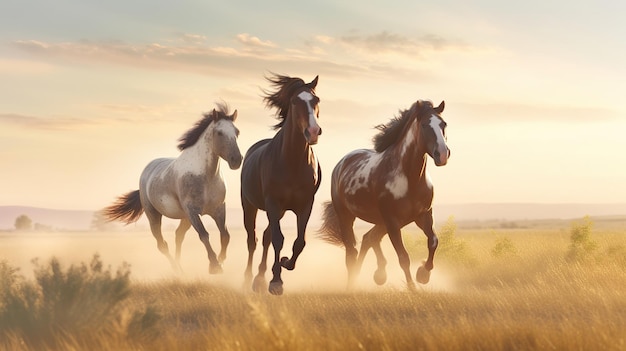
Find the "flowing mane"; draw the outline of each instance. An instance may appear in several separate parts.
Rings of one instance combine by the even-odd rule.
[[[272,77],[266,77],[273,87],[277,89],[277,90],[273,92],[265,90],[262,90],[265,95],[263,99],[267,107],[271,108],[273,107],[277,109],[276,114],[276,118],[280,120],[278,124],[271,127],[275,130],[278,130],[283,126],[289,110],[290,100],[295,91],[307,85],[302,79],[289,77],[283,75],[273,74]]]
[[[230,114],[228,105],[225,103],[216,103],[217,108],[212,111],[203,114],[203,118],[199,121],[179,139],[178,149],[181,151],[185,149],[194,145],[199,139],[202,134],[214,120],[228,119]],[[215,119],[213,117],[214,110],[217,114],[217,118]]]
[[[425,112],[431,111],[434,108],[432,102],[428,101],[416,101],[409,109],[401,110],[399,111],[399,115],[392,118],[389,122],[375,126],[375,129],[381,131],[373,137],[374,146],[375,152],[382,152],[384,151],[402,137],[403,132],[407,124],[411,121],[411,117],[415,115],[421,116]]]

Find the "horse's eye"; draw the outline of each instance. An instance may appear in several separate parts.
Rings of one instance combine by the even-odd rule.
[[[222,131],[218,131],[217,134],[217,135],[221,137],[222,135],[223,137],[223,132]]]

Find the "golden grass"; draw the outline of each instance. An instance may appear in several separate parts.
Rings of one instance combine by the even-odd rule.
[[[593,232],[592,240],[597,244],[588,257],[573,262],[566,259],[571,243],[571,228],[540,229],[456,230],[446,244],[456,248],[436,257],[433,277],[445,275],[450,284],[443,289],[422,288],[412,293],[396,287],[351,292],[305,291],[288,292],[280,297],[212,284],[204,279],[186,281],[171,279],[146,281],[132,280],[129,297],[124,301],[115,326],[104,333],[97,328],[87,329],[88,335],[74,334],[60,335],[44,349],[83,350],[411,350],[626,350],[626,232],[612,230]],[[5,350],[34,350],[19,332],[12,332],[0,337],[0,347]],[[414,257],[424,257],[422,235],[410,230],[406,234]],[[395,259],[389,258],[388,272],[399,269]],[[494,248],[501,242],[507,243],[500,254],[494,254]],[[153,311],[144,314],[135,311]]]

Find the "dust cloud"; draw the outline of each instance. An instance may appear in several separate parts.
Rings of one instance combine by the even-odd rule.
[[[231,240],[223,267],[223,275],[208,275],[208,258],[204,247],[193,229],[189,230],[183,243],[181,258],[182,275],[175,274],[166,258],[158,251],[155,240],[149,230],[106,232],[96,232],[0,233],[0,260],[6,260],[11,266],[20,268],[20,273],[28,278],[32,277],[34,265],[32,260],[36,258],[42,265],[55,256],[65,268],[72,264],[89,263],[95,254],[99,255],[103,263],[114,271],[124,263],[131,264],[131,279],[140,283],[160,280],[203,281],[245,293],[251,292],[251,286],[244,286],[244,272],[247,260],[246,232],[241,228],[232,228]],[[347,280],[344,249],[321,241],[314,234],[316,228],[308,228],[307,244],[293,271],[283,270],[282,277],[286,294],[300,292],[345,292]],[[383,250],[388,261],[387,270],[388,276],[387,283],[382,286],[376,285],[373,280],[376,262],[373,252],[368,253],[357,281],[356,291],[405,290],[405,280],[397,260],[397,256],[387,237],[383,241]],[[431,281],[426,285],[417,284],[418,290],[433,291],[450,291],[454,286],[441,268],[436,267],[431,276]],[[291,256],[293,242],[296,236],[295,227],[283,227],[286,242],[280,256]],[[173,256],[175,247],[173,230],[164,227],[164,237]],[[208,227],[213,248],[217,253],[220,247],[218,230]],[[260,237],[253,263],[253,275],[257,273],[262,249]],[[271,280],[271,268],[274,250],[270,247],[266,277],[267,281]],[[413,277],[421,261],[413,260],[411,267]],[[356,227],[356,233],[366,232]],[[262,230],[257,230],[257,235],[261,235]]]

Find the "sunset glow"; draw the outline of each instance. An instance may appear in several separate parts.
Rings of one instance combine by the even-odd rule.
[[[374,126],[385,122],[420,98],[446,104],[444,116],[451,155],[445,167],[428,166],[435,189],[435,203],[451,204],[480,202],[611,203],[626,201],[626,136],[626,78],[623,14],[626,3],[605,1],[585,3],[531,1],[517,4],[490,1],[418,3],[410,1],[351,5],[325,1],[307,5],[270,1],[254,3],[180,1],[171,9],[155,3],[69,1],[60,6],[47,1],[0,3],[0,161],[3,166],[0,188],[0,205],[23,205],[64,209],[100,209],[125,192],[138,188],[139,175],[147,163],[157,157],[178,157],[177,139],[222,99],[238,112],[239,143],[242,153],[257,140],[273,136],[274,112],[265,108],[261,96],[268,84],[263,77],[272,72],[300,77],[308,82],[319,74],[320,126],[324,132],[315,148],[325,176],[315,203],[329,199],[330,172],[339,159],[354,149],[371,148]],[[239,173],[222,164],[222,171],[228,182],[227,207],[239,207]]]

